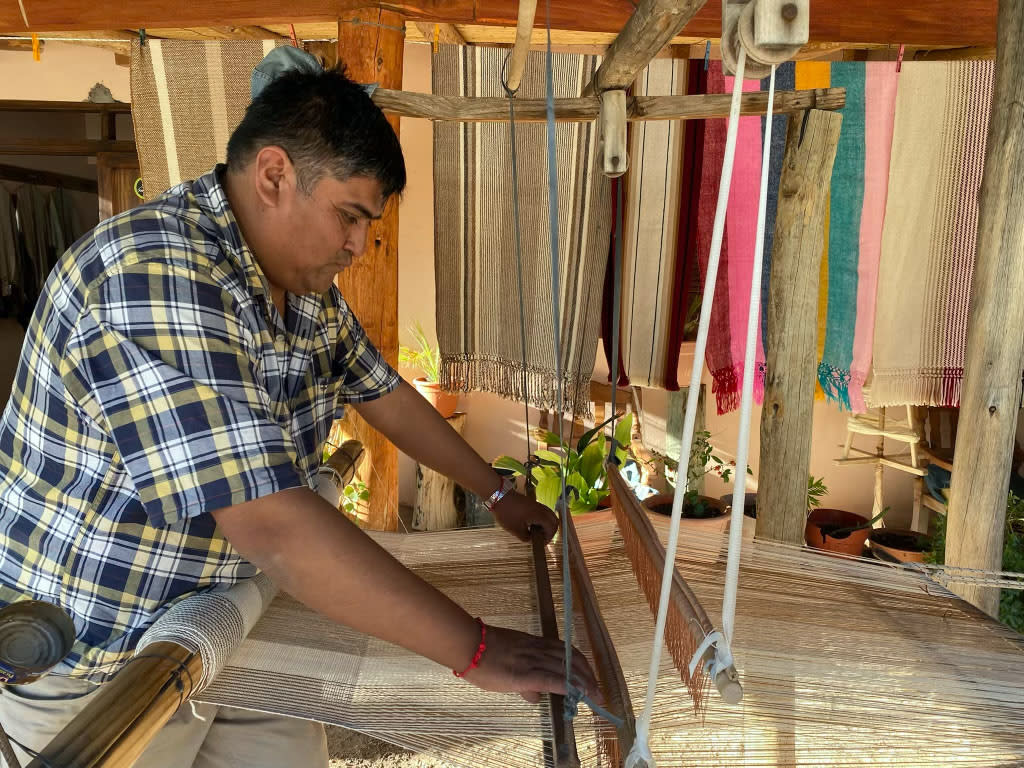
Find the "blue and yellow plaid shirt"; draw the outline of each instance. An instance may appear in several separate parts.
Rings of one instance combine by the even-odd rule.
[[[58,603],[73,617],[77,633],[75,647],[56,673],[102,682],[127,661],[142,633],[176,600],[195,591],[228,586],[257,572],[217,531],[211,511],[298,486],[314,487],[325,440],[342,403],[369,400],[394,390],[400,379],[372,345],[336,288],[325,295],[288,296],[287,324],[273,304],[265,276],[243,240],[219,180],[222,168],[178,186],[158,199],[102,223],[67,252],[50,275],[30,323],[10,400],[0,422],[0,605],[28,598]]]

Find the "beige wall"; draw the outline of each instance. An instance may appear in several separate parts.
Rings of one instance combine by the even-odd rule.
[[[115,65],[113,51],[96,47],[46,41],[39,63],[32,60],[31,52],[15,51],[0,51],[0,99],[85,101],[92,86],[99,82],[107,86],[116,100],[130,102],[130,68]]]

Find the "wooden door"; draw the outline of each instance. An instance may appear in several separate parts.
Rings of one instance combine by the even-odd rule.
[[[140,169],[137,155],[126,153],[97,153],[97,179],[98,185],[99,219],[102,221],[142,203],[142,199],[136,192],[136,184],[138,180],[138,191],[141,192]]]

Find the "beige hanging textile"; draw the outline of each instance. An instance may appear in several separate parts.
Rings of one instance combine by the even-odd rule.
[[[251,75],[254,69],[278,42],[273,40],[199,41],[150,39],[145,45],[133,41],[131,57],[131,93],[133,122],[146,199],[153,199],[171,186],[198,177],[226,158],[226,146],[231,133],[241,120],[250,102]]]
[[[437,332],[442,358],[441,385],[448,389],[485,390],[522,402],[525,398],[520,325],[508,122],[439,122],[434,123],[434,199]],[[596,123],[561,123],[556,127],[558,184],[562,349],[566,409],[576,413],[589,413],[589,386],[600,328],[601,297],[610,236],[610,186],[601,169]],[[516,128],[523,263],[523,304],[527,318],[551,318],[552,310],[548,206],[546,131],[544,123],[519,123]],[[506,51],[498,48],[443,46],[433,57],[433,91],[437,96],[504,97],[501,76]],[[528,326],[525,375],[529,404],[542,408],[555,407],[556,378],[552,323],[548,322]],[[598,57],[556,53],[553,58],[555,97],[579,96],[601,61]],[[534,52],[528,57],[519,98],[543,98],[545,91],[544,55]]]

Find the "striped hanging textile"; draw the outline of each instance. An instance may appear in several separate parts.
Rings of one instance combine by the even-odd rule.
[[[131,89],[133,122],[146,199],[153,199],[181,181],[196,178],[225,160],[227,141],[249,104],[252,71],[278,42],[273,40],[199,41],[150,39],[145,46],[133,41],[131,57]]]
[[[627,378],[635,386],[664,388],[668,377],[677,388],[675,370],[668,370],[669,340],[676,338],[676,353],[674,363],[678,363],[678,335],[673,333],[675,296],[685,261],[685,253],[677,248],[680,217],[680,200],[688,170],[684,162],[684,147],[687,121],[640,121],[632,124],[629,145],[630,167],[626,177],[621,312],[621,352]],[[636,96],[685,95],[687,88],[687,61],[680,59],[655,59],[641,72],[634,86]]]
[[[509,128],[507,122],[481,123],[435,122],[434,127],[434,193],[437,332],[442,359],[440,382],[445,389],[486,390],[542,408],[554,408],[556,391],[555,352],[550,322],[529,328],[524,393],[514,226],[511,195]],[[560,222],[562,349],[566,409],[578,414],[589,413],[589,383],[593,371],[601,314],[601,293],[611,225],[610,185],[601,172],[595,122],[561,123],[556,128]],[[551,317],[551,289],[545,124],[518,123],[517,136],[525,308],[527,317]],[[433,92],[439,96],[504,97],[500,77],[506,52],[495,48],[444,46],[433,57]],[[577,96],[592,77],[600,60],[592,56],[561,54],[553,56],[555,97]],[[522,99],[545,97],[544,56],[530,54],[519,94]]]
[[[897,89],[889,189],[885,211],[874,336],[873,373],[870,398],[872,406],[918,405],[959,407],[963,371],[971,277],[975,255],[979,192],[982,175],[994,69],[992,61],[957,61],[949,62],[904,62]]]
[[[819,281],[818,324],[816,359],[820,361],[823,358],[827,319],[829,230],[830,226],[830,208],[826,206],[824,225],[824,242]],[[802,89],[829,88],[831,81],[831,66],[829,62],[797,62],[795,72],[795,88]],[[819,381],[815,383],[815,400],[822,400],[826,397]]]

